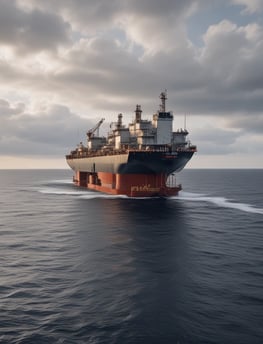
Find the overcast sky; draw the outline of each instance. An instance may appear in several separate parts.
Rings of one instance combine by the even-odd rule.
[[[189,163],[189,167],[263,168],[263,0],[63,0],[0,0],[0,168],[67,168],[64,155],[81,141],[85,141],[85,133],[103,116],[108,123],[115,120],[118,113],[123,112],[125,124],[132,120],[136,104],[141,104],[144,117],[148,119],[158,109],[160,92],[168,89],[167,107],[175,113],[174,129],[183,127],[186,113],[189,139],[198,146],[198,152]],[[101,129],[107,131],[107,122]]]

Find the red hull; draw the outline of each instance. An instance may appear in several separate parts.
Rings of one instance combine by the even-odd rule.
[[[168,196],[176,196],[181,189],[181,185],[173,187],[168,187],[166,184],[167,175],[163,174],[115,174],[102,172],[90,173],[77,171],[75,174],[74,181],[76,185],[89,188],[89,189],[115,195],[125,195],[131,197],[139,197]]]

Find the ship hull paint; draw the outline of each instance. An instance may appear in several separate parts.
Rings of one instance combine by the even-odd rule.
[[[165,152],[147,152],[130,152],[125,154],[121,154],[102,156],[87,157],[67,158],[67,163],[75,172],[79,171],[92,173],[97,172],[102,172],[116,174],[164,174],[168,175],[172,173],[181,171],[194,154],[194,151],[185,151],[173,153],[173,154]]]
[[[74,180],[75,184],[90,189],[114,195],[125,195],[129,197],[147,197],[160,196],[164,197],[177,195],[181,189],[180,185],[173,187],[166,186],[167,175],[162,173],[160,174],[118,174],[103,172],[90,172],[76,171],[75,173]]]

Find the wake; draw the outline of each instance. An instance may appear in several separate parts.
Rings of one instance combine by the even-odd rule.
[[[60,195],[70,196],[74,196],[81,199],[120,199],[127,198],[128,200],[128,197],[124,195],[111,195],[100,193],[95,191],[83,190],[76,188],[75,190],[71,189],[66,189],[59,187],[58,188],[54,187],[43,187],[36,190],[39,192],[43,194]]]
[[[124,195],[111,195],[93,191],[86,189],[80,189],[76,187],[72,187],[72,182],[67,180],[55,180],[44,187],[38,188],[38,192],[45,194],[64,195],[73,196],[82,199],[139,199],[150,200],[154,198],[136,197],[132,198]],[[170,197],[169,199],[173,200],[191,202],[201,202],[213,204],[219,207],[234,209],[245,212],[250,213],[259,214],[263,214],[263,208],[258,208],[252,205],[243,203],[235,202],[223,197],[215,197],[209,196],[202,194],[185,192],[181,190],[178,196]],[[153,197],[157,199],[159,197]]]
[[[236,209],[241,211],[246,212],[258,214],[263,214],[263,209],[254,207],[253,205],[243,203],[233,202],[223,197],[212,197],[200,194],[196,194],[185,192],[181,191],[183,192],[180,192],[179,196],[173,197],[173,199],[186,201],[201,202],[211,203],[220,207]]]

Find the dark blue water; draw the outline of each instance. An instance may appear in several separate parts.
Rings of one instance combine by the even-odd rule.
[[[185,170],[177,177],[185,189],[180,196],[169,199],[128,199],[124,197],[113,197],[77,188],[71,184],[72,171],[0,171],[0,343],[176,343],[180,344],[227,343],[263,343],[263,201],[262,170]]]

